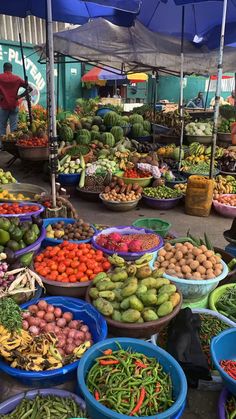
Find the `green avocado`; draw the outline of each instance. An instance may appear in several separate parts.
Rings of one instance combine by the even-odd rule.
[[[37,236],[34,231],[30,230],[26,231],[26,232],[23,237],[24,242],[28,245],[30,245],[34,243],[37,239]]]
[[[21,240],[19,241],[20,249],[24,249],[26,246],[26,245],[23,240]]]
[[[4,245],[10,240],[10,236],[8,232],[2,229],[0,229],[0,245]]]

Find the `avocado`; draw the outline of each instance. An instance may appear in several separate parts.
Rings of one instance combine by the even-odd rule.
[[[2,229],[0,229],[0,245],[4,245],[10,240],[10,236],[8,232]]]
[[[26,231],[23,237],[24,242],[28,245],[30,245],[34,243],[37,239],[37,236],[34,231],[30,230],[29,230],[27,231]]]
[[[18,242],[22,239],[24,233],[19,227],[15,227],[15,228],[11,234],[10,235],[11,239]]]

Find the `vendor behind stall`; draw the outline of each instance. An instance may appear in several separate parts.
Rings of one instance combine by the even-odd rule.
[[[235,91],[234,89],[231,93],[231,96],[227,97],[227,100],[226,98],[227,103],[231,105],[232,106],[236,105],[235,104]]]
[[[197,97],[194,98],[189,101],[186,106],[188,108],[204,108],[204,97],[202,92],[198,92],[198,93]]]

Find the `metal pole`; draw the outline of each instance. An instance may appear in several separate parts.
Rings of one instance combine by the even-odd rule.
[[[211,77],[209,77],[208,86],[206,95],[205,104],[204,110],[206,111],[208,98],[209,94],[211,79]]]
[[[184,113],[183,102],[184,82],[184,34],[185,14],[185,8],[183,5],[182,10],[181,33],[181,59],[180,80],[180,103],[179,105],[180,111],[181,127],[180,144],[179,158],[178,165],[178,170],[180,170],[182,163],[182,155],[181,157],[183,145],[184,129]]]
[[[60,55],[58,52],[57,57],[57,61],[58,59],[57,64],[57,112],[59,112],[60,100]]]
[[[214,170],[214,161],[216,145],[217,135],[217,125],[219,113],[219,108],[221,89],[221,85],[223,70],[223,62],[224,42],[225,30],[227,11],[227,4],[228,0],[224,0],[223,7],[222,21],[221,28],[221,35],[219,52],[218,61],[218,67],[216,87],[215,102],[214,118],[213,127],[212,146],[211,153],[210,172],[210,176],[211,180],[213,178]]]
[[[56,183],[57,161],[57,140],[56,117],[55,89],[54,78],[54,60],[53,37],[53,33],[52,10],[52,5],[51,0],[47,0],[47,21],[46,19],[48,42],[47,70],[48,77],[47,78],[47,83],[49,106],[48,111],[49,109],[49,156],[51,175],[52,201],[53,207],[56,208]]]
[[[25,59],[23,49],[23,45],[22,41],[21,32],[19,32],[19,38],[20,46],[22,61],[23,70],[24,78],[26,86],[26,99],[28,108],[28,112],[30,129],[31,129],[32,123],[32,112],[31,101],[28,89],[28,77],[26,71],[25,63]]]
[[[235,94],[234,99],[234,106],[236,106],[236,93],[235,95],[236,91],[236,71],[234,74],[234,96]],[[235,118],[236,120],[236,115]]]

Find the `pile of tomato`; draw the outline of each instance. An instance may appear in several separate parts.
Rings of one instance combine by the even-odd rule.
[[[34,138],[26,139],[22,139],[18,140],[17,145],[19,145],[23,147],[44,147],[48,146],[48,140],[47,138],[43,138],[33,137]]]
[[[49,280],[54,281],[72,283],[81,282],[85,282],[93,279],[98,273],[110,270],[111,264],[104,255],[102,251],[93,249],[91,245],[87,243],[78,244],[65,241],[59,245],[53,247],[49,246],[35,258],[34,267],[37,273]]]
[[[19,205],[19,203],[12,203],[14,204],[7,203],[3,203],[5,204],[0,204],[0,213],[1,215],[10,214],[14,215],[15,214],[19,214],[32,213],[37,211],[41,208],[37,205],[25,205],[23,204]]]
[[[129,178],[142,178],[151,177],[152,175],[151,173],[146,171],[146,172],[141,171],[134,169],[128,169],[124,172],[123,176]]]

